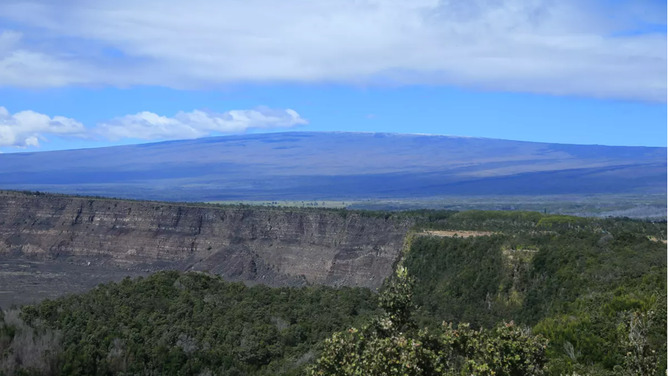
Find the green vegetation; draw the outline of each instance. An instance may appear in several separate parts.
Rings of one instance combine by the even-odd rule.
[[[456,212],[440,211],[432,212],[431,217],[427,217],[423,214],[415,216],[419,218],[418,229],[484,231],[501,232],[515,235],[519,234],[546,233],[587,232],[601,234],[609,233],[614,234],[632,233],[639,235],[651,236],[661,240],[666,240],[666,221],[647,221],[625,218],[587,218],[562,215],[542,214],[537,212],[515,211],[488,211],[473,210],[462,212]],[[436,213],[441,214],[441,218],[435,218]],[[417,214],[421,211],[413,211],[413,213]]]
[[[629,194],[564,195],[516,196],[490,196],[486,195],[476,196],[459,196],[359,200],[347,207],[351,209],[384,210],[392,210],[397,211],[423,209],[440,209],[462,211],[479,210],[516,211],[530,211],[544,213],[580,216],[615,217],[628,217],[666,219],[666,193],[645,195]]]
[[[638,340],[643,343],[644,355],[654,354],[653,371],[666,369],[666,245],[649,239],[645,236],[631,233],[612,234],[573,230],[546,234],[540,233],[457,238],[416,237],[404,261],[410,273],[417,281],[414,291],[416,304],[421,307],[418,320],[423,327],[433,326],[442,321],[469,322],[475,327],[492,327],[499,322],[513,320],[520,324],[532,326],[535,332],[548,338],[549,374],[557,375],[575,372],[594,375],[619,374],[618,368],[627,362],[629,330],[631,326],[645,328]]]
[[[23,308],[20,319],[4,320],[0,334],[0,351],[4,352],[3,366],[7,372],[17,363],[35,374],[90,375],[137,374],[181,375],[215,374],[234,375],[296,375],[304,365],[314,358],[317,344],[336,331],[355,324],[376,310],[375,296],[368,290],[356,288],[337,289],[322,287],[272,289],[264,286],[247,287],[240,283],[227,283],[220,278],[197,273],[159,272],[145,279],[129,280],[100,286],[89,293],[71,296]],[[39,352],[57,355],[48,368],[35,359],[31,361],[24,356],[26,343],[30,343],[30,349],[39,348],[34,342],[35,334],[56,333],[63,340],[57,345],[52,341],[43,345]],[[35,342],[43,343],[41,336]]]
[[[533,336],[527,329],[504,323],[489,331],[484,329],[473,330],[466,324],[461,324],[455,329],[452,324],[444,324],[431,331],[418,328],[413,320],[413,304],[412,299],[413,279],[409,277],[405,268],[399,266],[396,276],[382,293],[379,300],[383,313],[361,329],[352,328],[345,332],[337,333],[327,340],[321,355],[316,364],[310,370],[310,376],[335,375],[339,376],[356,375],[378,376],[387,375],[408,375],[412,376],[445,375],[449,376],[466,375],[512,375],[535,376],[544,375],[546,359],[544,355],[547,342],[540,336]]]
[[[416,223],[394,277],[387,281],[380,294],[357,288],[272,288],[229,283],[218,277],[194,273],[160,272],[147,278],[102,285],[90,292],[5,312],[0,328],[0,372],[9,375],[102,375],[127,374],[194,375],[575,375],[605,376],[660,375],[666,370],[666,250],[666,223],[619,219],[593,219],[526,212],[462,212],[421,210],[396,214],[375,211],[364,215],[412,218]],[[494,232],[491,236],[457,237],[426,236],[422,229]]]

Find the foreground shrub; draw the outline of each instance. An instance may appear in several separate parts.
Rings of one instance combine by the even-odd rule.
[[[360,329],[354,328],[335,334],[325,342],[325,347],[316,365],[309,370],[311,376],[385,375],[473,375],[477,376],[496,375],[538,376],[544,374],[546,361],[545,352],[547,341],[540,336],[533,336],[528,329],[521,328],[512,323],[499,325],[492,330],[473,330],[464,323],[455,328],[452,324],[446,324],[432,333],[425,330],[417,330],[411,316],[412,305],[411,300],[412,281],[404,268],[399,266],[396,277],[382,294],[379,300],[384,313]]]

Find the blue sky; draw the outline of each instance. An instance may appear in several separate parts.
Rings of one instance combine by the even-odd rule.
[[[299,130],[318,131],[358,131],[445,134],[546,142],[618,145],[666,146],[666,1],[515,0],[362,0],[285,1],[251,0],[244,2],[202,0],[89,2],[66,0],[61,2],[5,0],[0,5],[0,153],[102,146],[229,134]]]

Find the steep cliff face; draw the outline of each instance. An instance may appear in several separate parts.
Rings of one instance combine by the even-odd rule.
[[[141,267],[207,271],[222,275],[227,279],[272,285],[298,285],[306,283],[355,286],[377,288],[389,274],[398,256],[411,221],[405,219],[368,217],[355,212],[343,213],[321,211],[233,208],[181,205],[165,203],[94,199],[60,196],[34,196],[8,192],[0,192],[0,254],[41,259],[74,260],[133,268]]]

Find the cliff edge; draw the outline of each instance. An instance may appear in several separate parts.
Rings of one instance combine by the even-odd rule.
[[[228,207],[92,198],[12,192],[0,192],[0,255],[40,260],[55,260],[97,265],[105,265],[134,269],[140,268],[151,270],[171,269],[205,271],[221,275],[228,280],[267,284],[271,286],[295,286],[307,284],[377,288],[392,271],[392,266],[399,256],[405,235],[413,223],[410,219],[393,216],[379,217],[357,212],[291,209]]]

